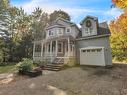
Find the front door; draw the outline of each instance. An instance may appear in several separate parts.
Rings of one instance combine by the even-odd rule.
[[[58,55],[56,56],[60,57],[64,57],[64,48],[63,50],[64,46],[64,42],[58,42]]]

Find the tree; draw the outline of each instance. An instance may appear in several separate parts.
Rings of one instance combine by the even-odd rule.
[[[49,21],[48,14],[44,12],[39,8],[36,8],[32,14],[31,17],[32,15],[32,21],[30,29],[33,34],[35,39],[41,39],[45,37],[45,33],[44,30]]]
[[[0,38],[0,62],[7,61],[9,58],[9,53],[8,55],[9,51],[8,46],[8,42],[9,38],[7,36],[9,34],[8,31],[9,27],[8,16],[9,11],[8,13],[9,6],[10,8],[9,0],[0,0],[0,32],[6,34],[6,36],[2,36]]]
[[[124,13],[116,20],[111,22],[110,25],[110,29],[112,34],[111,37],[111,46],[113,53],[114,58],[115,58],[120,61],[121,61],[125,60],[127,63],[127,18],[126,20],[127,16],[127,13],[126,12]]]
[[[54,21],[55,20],[59,17],[64,19],[70,21],[71,18],[70,18],[69,14],[63,11],[59,10],[60,11],[54,11],[54,12],[50,14],[50,22]]]
[[[122,9],[126,9],[127,7],[127,0],[112,0],[113,4],[118,7]]]
[[[7,0],[0,0],[0,32],[2,32],[6,34],[7,35],[8,35],[8,31],[7,31],[9,27],[8,18],[8,10],[10,6],[9,1]]]
[[[116,7],[117,7],[124,10],[124,13],[119,16],[116,20],[112,21],[111,20],[110,26],[111,34],[112,34],[110,39],[111,43],[112,53],[113,51],[113,56],[116,60],[121,61],[126,61],[127,63],[127,10],[126,12],[127,6],[127,0],[112,0],[112,1]]]

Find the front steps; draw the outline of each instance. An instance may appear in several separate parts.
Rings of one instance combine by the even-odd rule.
[[[44,68],[45,70],[54,71],[60,71],[62,68],[64,64],[64,58],[55,58],[53,62],[50,64],[45,65]]]
[[[53,71],[60,71],[62,69],[63,65],[64,64],[48,64],[44,66],[45,71],[46,70]]]

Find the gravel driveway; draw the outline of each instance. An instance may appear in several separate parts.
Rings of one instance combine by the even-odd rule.
[[[31,79],[28,79],[20,81],[14,82],[8,85],[0,85],[0,95],[127,95],[127,65],[118,65],[118,64],[113,67],[114,68],[95,67],[90,67],[86,66],[76,67],[71,68],[55,73]]]

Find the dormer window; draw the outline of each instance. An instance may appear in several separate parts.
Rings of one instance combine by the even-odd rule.
[[[89,35],[93,33],[93,28],[86,28],[85,31],[85,33]]]
[[[68,33],[72,32],[71,31],[71,28],[67,28],[66,31]]]

